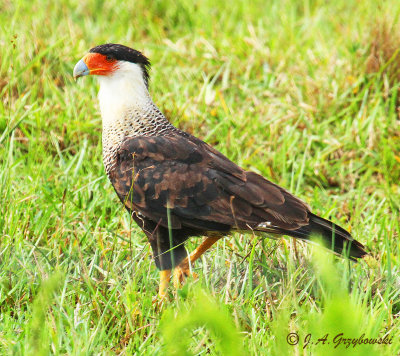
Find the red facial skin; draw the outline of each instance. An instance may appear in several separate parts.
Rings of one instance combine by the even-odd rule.
[[[84,56],[83,60],[86,64],[90,71],[90,75],[108,75],[117,69],[117,60],[113,59],[107,59],[107,56],[97,53],[89,53]]]

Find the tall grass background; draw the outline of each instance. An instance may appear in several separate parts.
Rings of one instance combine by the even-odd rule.
[[[395,355],[400,353],[399,330],[400,301],[399,250],[400,215],[399,24],[400,3],[396,1],[316,0],[226,1],[76,1],[0,0],[0,300],[0,354],[32,355],[185,354],[320,355]],[[257,172],[288,189],[308,203],[314,212],[343,226],[368,247],[371,259],[354,264],[288,238],[276,240],[239,234],[223,239],[194,266],[200,280],[190,280],[161,307],[152,302],[157,293],[158,277],[146,239],[121,206],[106,177],[102,163],[101,122],[96,101],[97,83],[91,77],[74,84],[71,74],[75,63],[93,46],[108,42],[122,43],[143,51],[152,61],[150,89],[154,101],[174,124],[207,141],[240,165]],[[391,337],[391,345],[334,346],[333,338],[342,332],[344,338]],[[299,335],[298,345],[288,345],[288,333]],[[200,240],[192,238],[187,249],[192,251]]]

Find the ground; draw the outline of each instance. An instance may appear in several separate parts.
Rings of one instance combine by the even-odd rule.
[[[1,59],[0,78],[0,348],[2,354],[68,355],[119,354],[161,355],[170,354],[233,354],[272,355],[345,354],[394,355],[400,352],[399,331],[400,296],[399,255],[400,212],[399,23],[400,3],[396,0],[381,2],[348,0],[328,1],[261,0],[232,2],[199,0],[194,4],[183,1],[87,1],[65,0],[57,2],[3,0],[0,4]],[[151,252],[144,236],[124,211],[105,175],[101,155],[101,123],[96,100],[97,84],[93,77],[74,84],[71,69],[90,47],[107,42],[121,43],[143,51],[152,61],[150,89],[154,100],[174,124],[207,141],[242,166],[277,182],[307,202],[313,211],[342,225],[371,251],[372,259],[354,264],[289,238],[275,240],[238,234],[222,240],[193,267],[199,279],[191,279],[176,293],[170,292],[168,302],[161,307],[152,301],[157,292],[158,273],[151,260]],[[344,338],[377,338],[387,336],[387,344],[345,346]],[[200,242],[194,238],[188,245],[189,252]]]

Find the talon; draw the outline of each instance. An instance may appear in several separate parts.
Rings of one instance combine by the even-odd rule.
[[[155,296],[154,296],[152,300],[152,304],[155,310],[159,311],[163,308],[164,304],[167,304],[167,298],[166,296],[162,297],[161,298],[159,294]]]
[[[173,284],[175,289],[178,289],[184,282],[187,277],[191,276],[197,280],[198,276],[195,272],[191,272],[188,261],[184,260],[176,267],[175,267],[173,275]]]

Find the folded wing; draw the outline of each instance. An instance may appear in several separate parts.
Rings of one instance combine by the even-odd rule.
[[[198,229],[221,231],[229,229],[256,230],[263,222],[271,231],[286,230],[295,230],[308,224],[308,206],[282,188],[272,183],[255,173],[245,171],[214,149],[200,140],[184,133],[180,133],[172,136],[138,137],[126,139],[120,148],[116,168],[111,175],[111,179],[120,198],[129,209],[138,211],[143,215],[164,226],[168,226],[168,213],[170,228],[179,229],[185,226]]]

